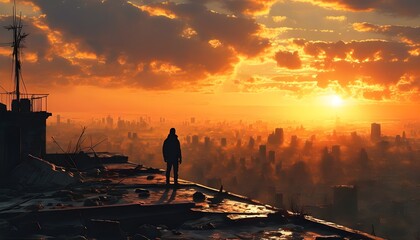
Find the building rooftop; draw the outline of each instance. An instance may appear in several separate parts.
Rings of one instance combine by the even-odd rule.
[[[137,239],[267,239],[382,239],[377,237],[303,215],[282,210],[224,190],[211,188],[181,179],[178,186],[166,186],[164,171],[126,162],[120,163],[106,163],[89,170],[80,173],[81,181],[64,188],[45,189],[30,187],[7,189],[0,189],[0,232],[2,236],[27,238],[69,237]],[[65,171],[58,167],[55,171]]]

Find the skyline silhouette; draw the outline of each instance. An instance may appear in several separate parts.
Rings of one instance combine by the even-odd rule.
[[[255,0],[158,1],[124,0],[53,1],[39,0],[17,1],[23,24],[14,7],[12,16],[3,10],[11,7],[16,1],[0,1],[0,24],[13,31],[13,39],[0,30],[0,86],[4,92],[0,96],[1,184],[7,194],[1,201],[13,205],[1,209],[2,217],[22,207],[29,213],[54,217],[58,206],[71,213],[81,209],[101,213],[103,204],[112,211],[118,209],[159,208],[158,214],[165,213],[160,204],[183,213],[183,218],[196,220],[208,211],[225,215],[224,226],[234,227],[226,209],[235,209],[237,217],[251,209],[266,214],[263,221],[270,221],[274,212],[276,229],[280,223],[287,231],[303,234],[319,234],[298,230],[304,225],[316,226],[309,215],[366,232],[392,239],[420,238],[419,225],[415,220],[419,217],[420,123],[420,73],[418,68],[420,57],[420,13],[412,9],[418,2],[374,1],[363,4],[340,0],[293,1]],[[144,217],[132,216],[138,226],[123,223],[126,214],[107,214],[108,219],[81,219],[88,236],[101,236],[97,226],[114,224],[116,236],[134,236],[142,230]],[[60,206],[50,203],[27,205],[16,203],[26,189],[42,192],[56,184],[68,187],[70,192],[56,192],[45,199],[61,198]],[[45,231],[40,226],[48,221],[14,223],[7,218],[1,231],[11,236],[16,234],[29,235]],[[171,229],[170,235],[179,235],[174,225],[184,230],[217,229],[214,221],[194,229],[168,218],[168,225],[156,230]],[[119,220],[112,223],[110,216],[116,216],[126,228],[121,232]],[[260,217],[251,216],[251,225],[256,227]],[[168,187],[171,179],[175,185],[169,196]],[[28,90],[52,94],[31,94]],[[174,178],[170,179],[170,168],[174,169]],[[89,184],[102,186],[88,190]],[[14,65],[10,74],[10,55]],[[289,230],[283,223],[293,223]],[[35,194],[28,201],[37,201]],[[353,233],[340,230],[344,235]],[[162,173],[166,165],[166,178]],[[152,205],[143,206],[145,200]]]

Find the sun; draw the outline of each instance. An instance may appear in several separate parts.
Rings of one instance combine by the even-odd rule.
[[[334,107],[341,107],[343,104],[343,99],[338,95],[331,95],[328,100],[330,105]]]

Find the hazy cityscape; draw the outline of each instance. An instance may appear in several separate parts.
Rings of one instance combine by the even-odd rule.
[[[162,117],[142,116],[127,118],[106,115],[88,120],[73,119],[71,115],[59,114],[49,119],[47,129],[47,153],[73,152],[84,126],[86,130],[81,140],[84,151],[89,152],[111,151],[121,153],[129,156],[130,161],[152,167],[165,168],[162,156],[162,143],[171,127],[176,127],[181,144],[184,161],[180,167],[180,177],[217,188],[223,185],[225,190],[247,196],[269,204],[321,218],[391,239],[411,239],[420,237],[418,218],[420,211],[420,178],[418,174],[420,167],[420,121],[388,121],[347,123],[337,117],[326,124],[302,123],[295,121],[272,122],[243,120],[231,121],[208,120],[192,116],[182,121],[176,121]]]
[[[383,239],[420,240],[420,67],[420,1],[283,0],[90,0],[84,1],[0,0],[0,76],[0,239],[314,239]]]

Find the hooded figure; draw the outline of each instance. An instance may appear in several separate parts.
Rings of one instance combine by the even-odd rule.
[[[182,162],[182,158],[180,144],[178,137],[175,133],[176,132],[175,128],[171,128],[168,136],[165,140],[163,144],[163,149],[162,147],[164,161],[167,163],[166,178],[166,184],[170,184],[170,173],[173,166],[174,172],[174,184],[178,184],[178,163],[181,164]]]

